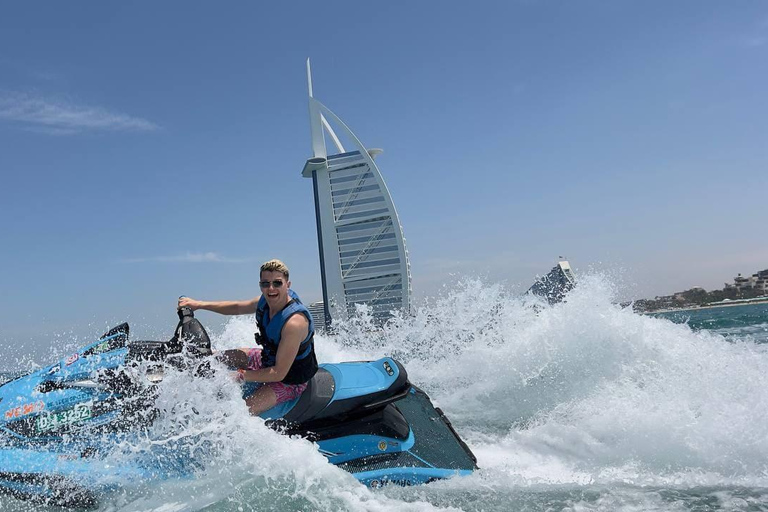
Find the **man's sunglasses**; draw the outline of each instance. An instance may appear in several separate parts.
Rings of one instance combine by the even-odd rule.
[[[282,287],[284,283],[284,282],[280,280],[276,280],[274,281],[260,281],[259,283],[260,287],[264,289],[268,289],[271,285],[276,289],[278,289]]]

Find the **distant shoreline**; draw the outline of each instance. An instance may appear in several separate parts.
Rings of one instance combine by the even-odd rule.
[[[718,304],[714,305],[706,305],[691,307],[681,308],[665,309],[645,312],[642,314],[655,314],[677,312],[695,311],[699,310],[708,309],[724,308],[728,307],[745,306],[764,304],[768,303],[768,298],[749,300],[748,302],[740,302],[734,301],[735,303]]]

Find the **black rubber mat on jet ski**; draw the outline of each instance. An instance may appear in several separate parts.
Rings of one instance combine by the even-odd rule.
[[[473,470],[477,468],[476,459],[469,448],[455,432],[450,422],[445,416],[440,409],[434,407],[426,394],[418,388],[413,386],[415,393],[408,393],[407,397],[394,404],[401,412],[409,423],[416,440],[414,447],[408,450],[412,453],[437,468]]]

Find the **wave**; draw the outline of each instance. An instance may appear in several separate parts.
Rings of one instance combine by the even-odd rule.
[[[551,307],[509,294],[502,286],[469,279],[420,309],[414,318],[398,318],[376,333],[368,332],[365,316],[342,326],[340,335],[318,342],[322,354],[330,358],[357,358],[390,354],[403,360],[413,382],[425,388],[449,416],[475,452],[485,476],[508,482],[510,478],[532,482],[627,482],[640,484],[682,482],[698,485],[728,482],[736,484],[768,485],[768,361],[766,347],[736,333],[728,337],[666,320],[638,315],[613,303],[615,292],[612,283],[598,275],[586,276],[565,302]]]
[[[364,307],[351,320],[335,325],[334,335],[316,335],[316,347],[320,361],[367,360],[389,355],[403,362],[413,383],[428,392],[478,457],[479,471],[474,475],[414,488],[388,488],[372,491],[326,461],[309,441],[279,435],[248,414],[235,385],[223,379],[195,381],[179,373],[163,381],[159,404],[164,413],[144,438],[124,446],[112,455],[114,464],[126,463],[136,457],[190,451],[200,463],[194,479],[122,483],[121,489],[105,497],[104,510],[418,510],[447,509],[500,510],[519,509],[658,509],[701,506],[714,498],[721,503],[766,502],[758,490],[768,486],[768,345],[757,342],[747,329],[715,332],[635,313],[614,304],[615,290],[611,281],[599,275],[584,276],[565,302],[551,307],[530,297],[519,297],[500,284],[470,278],[423,302],[412,316],[399,316],[379,327]],[[217,349],[252,345],[254,324],[251,318],[232,318],[212,340]]]

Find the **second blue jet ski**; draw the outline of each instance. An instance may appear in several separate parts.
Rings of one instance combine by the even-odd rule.
[[[129,327],[126,322],[108,331],[100,339],[59,362],[0,385],[0,492],[55,505],[88,507],[97,505],[100,492],[110,485],[118,487],[127,481],[188,475],[197,461],[181,460],[176,453],[165,457],[149,456],[133,465],[116,467],[105,462],[103,453],[155,420],[157,388],[167,370],[188,371],[200,378],[212,378],[215,373],[208,334],[189,308],[181,308],[175,334],[168,342],[146,341],[129,342]],[[360,482],[372,487],[388,484],[413,485],[470,473],[476,469],[476,459],[440,409],[434,407],[426,393],[409,383],[406,370],[398,361],[388,357],[374,361],[322,364],[301,397],[275,407],[262,415],[274,429],[292,435],[300,435],[316,442],[319,450],[330,462],[352,473]],[[159,459],[181,462],[161,465]]]

